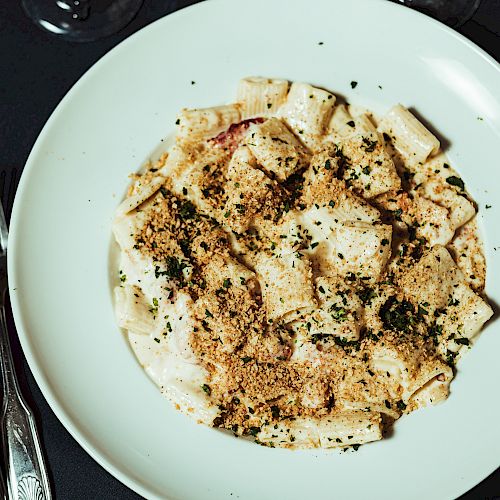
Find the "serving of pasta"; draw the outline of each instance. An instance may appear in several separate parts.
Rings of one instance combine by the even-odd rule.
[[[463,182],[442,151],[439,140],[404,106],[397,104],[383,116],[342,102],[331,92],[302,83],[255,77],[239,81],[236,103],[204,109],[184,109],[178,114],[175,145],[133,177],[128,194],[117,210],[113,230],[121,252],[115,299],[117,319],[141,365],[175,407],[199,422],[244,436],[271,447],[310,448],[354,447],[383,438],[384,430],[403,414],[446,400],[458,357],[468,350],[493,312],[484,297],[486,266],[476,220],[476,208]]]

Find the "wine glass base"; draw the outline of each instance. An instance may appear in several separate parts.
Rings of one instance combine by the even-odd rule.
[[[141,7],[143,0],[21,0],[26,13],[33,21],[37,25],[46,31],[65,39],[76,42],[82,42],[93,41],[110,35],[120,30],[130,23]]]
[[[482,0],[395,0],[409,7],[413,8],[433,17],[450,26],[456,28],[462,25],[472,17],[478,8]]]

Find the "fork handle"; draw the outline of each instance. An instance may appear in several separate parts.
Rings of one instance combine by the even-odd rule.
[[[47,471],[33,414],[21,395],[15,374],[5,316],[5,307],[0,305],[0,362],[2,374],[4,392],[2,418],[2,431],[8,498],[12,500],[48,500],[52,499]]]

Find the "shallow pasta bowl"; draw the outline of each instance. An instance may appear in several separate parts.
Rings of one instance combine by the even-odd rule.
[[[111,287],[111,221],[128,183],[127,174],[137,169],[174,129],[175,115],[180,107],[202,107],[232,101],[237,81],[245,75],[263,75],[310,82],[382,113],[398,101],[417,111],[434,129],[478,204],[488,266],[487,294],[493,303],[500,302],[499,270],[500,236],[496,198],[500,188],[496,168],[500,123],[500,71],[498,65],[471,43],[449,29],[417,13],[386,1],[254,1],[221,0],[196,5],[160,20],[117,47],[92,68],[65,97],[45,127],[32,152],[22,178],[12,217],[9,265],[12,305],[22,345],[39,386],[60,420],[90,454],[120,480],[147,498],[226,498],[232,494],[241,498],[300,498],[307,496],[359,497],[366,495],[388,498],[457,497],[496,469],[500,452],[500,429],[497,424],[499,373],[494,367],[500,346],[497,322],[491,321],[472,351],[462,361],[447,402],[403,418],[390,438],[349,453],[268,449],[195,424],[174,410],[144,374],[114,322]],[[418,493],[411,487],[420,476]]]

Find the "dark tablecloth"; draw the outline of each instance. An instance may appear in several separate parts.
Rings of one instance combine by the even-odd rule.
[[[198,0],[145,0],[143,7],[133,22],[119,33],[99,41],[81,44],[70,43],[42,31],[24,16],[19,0],[1,0],[0,5],[0,145],[1,154],[0,172],[6,171],[6,175],[0,174],[0,183],[6,182],[16,184],[31,148],[50,114],[68,90],[93,63],[126,37],[156,19],[181,8],[193,4]],[[60,423],[46,402],[33,378],[19,345],[9,310],[8,312],[14,355],[23,392],[31,407],[35,410],[38,423],[41,430],[54,492],[57,499],[135,499],[140,498],[105,471],[81,448]],[[458,30],[472,40],[500,61],[500,0],[484,0],[474,17]],[[500,499],[500,472],[499,470],[461,498],[466,499]],[[9,218],[13,198],[6,195],[2,200]]]

